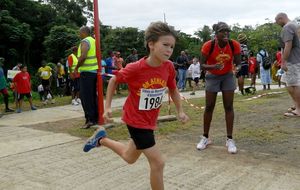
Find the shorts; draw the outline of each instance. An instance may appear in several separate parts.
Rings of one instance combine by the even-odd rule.
[[[80,90],[80,83],[79,78],[75,78],[75,79],[70,81],[71,89],[72,92],[79,92]]]
[[[135,128],[131,126],[127,125],[128,130],[130,134],[130,136],[134,142],[136,146],[137,150],[141,150],[146,149],[152,147],[156,144],[155,141],[154,135],[154,131],[150,129],[145,129]]]
[[[199,77],[196,77],[192,80],[197,84],[199,83]]]
[[[8,95],[8,92],[6,88],[3,89],[2,90],[1,88],[0,93],[4,95]]]
[[[45,80],[43,78],[41,82],[43,87],[51,85],[50,84],[50,80]]]
[[[239,71],[236,75],[237,79],[238,78],[241,76],[247,76],[248,74],[248,65],[242,65],[240,70]]]
[[[287,65],[288,71],[286,73],[286,85],[289,86],[300,86],[300,63],[292,64],[288,62]]]
[[[211,92],[230,91],[234,91],[236,88],[236,83],[235,78],[232,72],[227,73],[223,75],[218,75],[212,74],[209,72],[208,71],[205,77],[206,82],[205,89],[206,91]]]
[[[24,97],[25,95],[28,99],[32,97],[31,93],[18,93],[17,96],[18,101],[23,99]]]

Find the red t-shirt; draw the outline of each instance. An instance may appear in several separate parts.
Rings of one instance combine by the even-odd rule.
[[[13,80],[13,81],[16,85],[16,87],[17,93],[22,94],[26,94],[31,92],[30,76],[28,72],[21,72],[17,74],[16,75]]]
[[[255,69],[257,64],[256,58],[254,57],[249,57],[248,61],[249,65],[249,71],[251,74],[255,73]]]
[[[282,60],[281,59],[282,55],[281,51],[277,51],[276,54],[276,59],[278,66],[281,66],[281,62]]]
[[[233,55],[237,55],[241,53],[241,50],[240,45],[237,41],[233,40],[232,39],[234,50],[234,52],[232,52],[229,42],[224,48],[220,48],[218,45],[217,41],[216,40],[215,46],[212,53],[211,54],[208,58],[206,64],[210,65],[214,65],[217,63],[222,63],[224,64],[224,68],[222,70],[218,70],[214,69],[208,70],[213,74],[218,75],[222,75],[232,71],[233,67]],[[208,56],[211,47],[211,43],[212,41],[210,40],[203,45],[201,50],[202,54]]]
[[[129,90],[129,94],[123,107],[123,114],[122,118],[125,123],[135,128],[150,129],[154,130],[156,128],[157,118],[159,113],[160,105],[162,101],[162,94],[164,94],[166,88],[172,89],[176,88],[175,74],[175,70],[172,62],[168,61],[164,62],[161,66],[157,67],[152,67],[147,64],[146,57],[134,63],[129,64],[118,72],[116,73],[116,77],[117,83],[127,83]]]

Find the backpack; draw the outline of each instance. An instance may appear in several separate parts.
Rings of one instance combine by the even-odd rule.
[[[215,43],[216,40],[215,39],[211,41],[210,51],[209,52],[208,57],[211,55],[214,49],[215,44],[216,42]],[[232,40],[229,39],[228,41],[231,49],[232,51],[232,55],[234,51],[234,46]]]
[[[269,56],[268,56],[266,51],[265,50],[265,55],[262,55],[260,52],[259,54],[262,58],[262,67],[266,70],[270,69],[271,68],[271,64],[272,64]]]

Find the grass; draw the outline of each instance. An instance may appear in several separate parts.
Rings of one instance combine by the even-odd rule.
[[[164,136],[173,133],[179,133],[183,131],[192,130],[197,130],[200,132],[199,128],[202,126],[203,119],[202,119],[204,111],[203,109],[198,109],[189,105],[192,104],[201,108],[201,107],[205,105],[205,98],[196,98],[188,100],[189,103],[183,101],[183,108],[188,116],[190,117],[190,121],[186,124],[182,124],[178,121],[174,121],[158,123],[158,130],[154,133]],[[265,104],[267,105],[272,101],[273,101],[284,94],[266,96],[253,100],[245,101],[245,99],[253,96],[244,96],[236,94],[234,104],[235,111],[239,113],[248,113],[248,117],[246,119],[251,119],[252,115],[260,114],[261,110],[259,110],[259,107]],[[265,129],[256,131],[256,129],[246,129],[251,126],[245,126],[245,130],[243,129],[236,131],[241,134],[236,135],[239,139],[247,137],[255,136],[254,140],[260,141],[264,141],[265,138],[268,141],[272,141],[272,139],[284,137],[284,134],[277,134],[273,136],[271,135],[273,132],[277,133],[278,131],[272,131],[268,134],[268,129]],[[110,137],[114,139],[124,140],[128,138],[127,128],[126,128],[125,124],[115,124],[114,128],[107,130]],[[222,98],[218,95],[216,107],[214,113],[213,124],[216,120],[218,124],[224,126],[224,113],[222,101]],[[87,137],[93,134],[94,129],[90,129],[82,131],[82,129],[78,129],[78,127],[74,127],[69,133],[76,136],[83,137]],[[171,111],[171,115],[172,114],[176,115],[176,110],[173,102],[170,106],[165,102],[162,106],[160,112],[161,116],[169,114],[169,106]],[[121,117],[122,113],[122,109],[118,109],[113,111],[113,117]],[[258,91],[256,95],[260,95],[266,93],[263,91]],[[282,92],[279,90],[272,90],[266,92]],[[235,123],[239,126],[239,115]],[[255,135],[258,133],[263,135]]]

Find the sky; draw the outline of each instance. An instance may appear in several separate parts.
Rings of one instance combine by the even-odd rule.
[[[145,30],[150,23],[156,21],[164,21],[164,12],[165,14],[167,23],[175,27],[175,29],[193,35],[195,31],[202,28],[205,25],[211,26],[215,23],[222,21],[230,25],[238,23],[242,26],[249,25],[253,26],[263,24],[267,22],[274,22],[274,19],[277,13],[281,12],[285,12],[292,20],[300,16],[300,0],[224,0],[222,1],[218,0],[212,1],[214,0],[105,0],[107,1],[98,0],[99,8],[99,15],[101,22],[105,25],[109,25],[113,27],[134,27]]]

